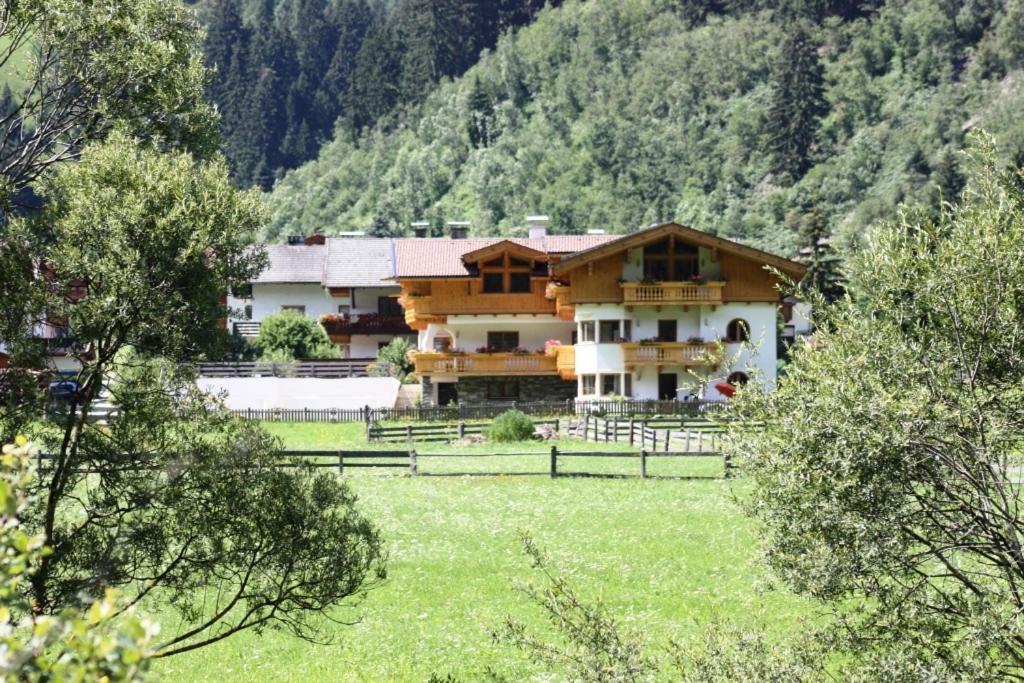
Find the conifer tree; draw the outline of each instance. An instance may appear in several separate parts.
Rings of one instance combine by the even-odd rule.
[[[812,155],[820,118],[828,111],[823,92],[823,69],[818,58],[817,50],[811,36],[802,24],[798,24],[782,43],[774,74],[775,86],[768,112],[769,140],[773,171],[791,181],[799,179],[812,163]]]
[[[844,292],[843,278],[840,269],[840,259],[832,247],[827,217],[820,207],[815,206],[799,217],[797,226],[800,249],[799,261],[806,265],[808,269],[804,281],[808,286],[817,291],[828,301],[836,301]]]

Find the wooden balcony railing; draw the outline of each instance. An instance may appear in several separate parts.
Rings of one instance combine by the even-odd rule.
[[[644,344],[632,342],[622,344],[625,364],[628,370],[640,366],[678,366],[691,367],[706,366],[713,367],[721,363],[722,355],[720,346],[714,343],[661,342]]]
[[[722,291],[725,282],[711,282],[704,284],[699,284],[688,282],[663,282],[646,284],[644,283],[628,282],[622,284],[624,305],[689,305],[693,304],[718,305],[722,303]]]
[[[557,373],[557,357],[535,353],[524,354],[504,353],[468,353],[464,354],[444,352],[417,352],[412,355],[416,373],[422,375],[440,374],[466,376],[495,375],[553,375]]]
[[[571,287],[567,285],[551,282],[546,286],[545,293],[546,299],[555,301],[555,310],[556,316],[563,320],[569,321],[573,321],[575,316],[575,306],[571,303],[570,298]]]
[[[353,335],[372,335],[376,334],[391,335],[412,334],[412,330],[408,325],[404,316],[383,316],[373,313],[368,314],[345,316],[330,315],[321,317],[320,323],[331,337],[345,337]]]

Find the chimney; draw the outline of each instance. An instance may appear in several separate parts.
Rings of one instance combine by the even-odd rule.
[[[530,239],[540,239],[546,237],[550,218],[546,215],[529,215],[525,217],[528,231],[528,235]]]
[[[326,239],[324,233],[316,233],[311,235],[303,240],[303,244],[308,245],[324,245]]]
[[[468,231],[470,223],[467,221],[448,221],[446,224],[449,230],[449,234],[452,239],[466,239],[468,235]]]
[[[411,223],[411,224],[415,238],[426,238],[429,233],[429,221],[417,221]]]
[[[289,235],[287,239],[287,244],[292,246],[299,245],[303,245],[305,240],[304,236],[300,235]]]

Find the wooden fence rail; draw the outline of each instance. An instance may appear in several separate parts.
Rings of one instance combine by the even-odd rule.
[[[276,408],[235,410],[233,414],[248,419],[281,422],[362,422],[373,423],[388,421],[449,421],[491,419],[510,409],[516,409],[535,417],[575,416],[588,414],[610,418],[647,417],[650,421],[657,420],[679,421],[711,414],[718,414],[726,411],[726,401],[649,401],[639,400],[578,402],[569,400],[560,402],[522,402],[490,403],[481,405],[431,406],[400,408]]]
[[[283,362],[279,363],[255,362],[229,362],[197,363],[196,368],[200,377],[258,377],[341,378],[368,377],[367,366],[376,359],[370,358],[333,360]]]
[[[344,476],[346,470],[353,468],[407,468],[409,476],[421,476],[420,465],[423,459],[533,457],[548,463],[547,474],[551,477],[624,477],[629,476],[648,477],[647,461],[651,458],[722,457],[720,453],[704,451],[658,451],[642,449],[636,452],[580,451],[563,451],[552,445],[549,451],[470,453],[421,453],[414,449],[402,450],[358,451],[336,450],[287,450],[276,453],[280,460],[275,467],[286,468],[308,467],[336,469],[339,476]],[[579,471],[565,471],[559,467],[559,459],[634,459],[638,465],[635,474]],[[432,472],[429,476],[492,476],[510,474],[502,471],[477,471],[473,472]],[[39,471],[46,471],[47,463],[57,456],[41,453],[35,454]],[[734,468],[728,458],[723,458],[724,478],[731,478]],[[158,467],[136,464],[117,471],[139,471]],[[82,468],[75,471],[82,473],[111,472],[111,469]],[[544,474],[540,471],[519,474]]]

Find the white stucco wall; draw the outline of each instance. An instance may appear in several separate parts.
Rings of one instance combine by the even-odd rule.
[[[722,398],[713,385],[723,380],[733,371],[742,371],[752,374],[751,369],[756,369],[763,386],[769,390],[775,386],[777,367],[777,350],[776,327],[777,305],[770,303],[730,303],[718,307],[713,311],[708,308],[702,310],[702,333],[709,339],[724,337],[728,323],[737,318],[745,320],[750,328],[750,346],[734,343],[725,343],[726,364],[710,379],[707,398]]]
[[[345,304],[346,300],[332,297],[318,284],[253,284],[252,321],[261,321],[270,315],[281,312],[284,305],[300,305],[305,306],[306,315],[316,320],[321,315],[327,313],[337,313],[339,304]]]
[[[353,335],[349,344],[347,357],[352,358],[373,358],[377,356],[379,344],[386,344],[391,342],[395,337],[391,335]],[[410,341],[415,342],[415,338],[409,336]]]

